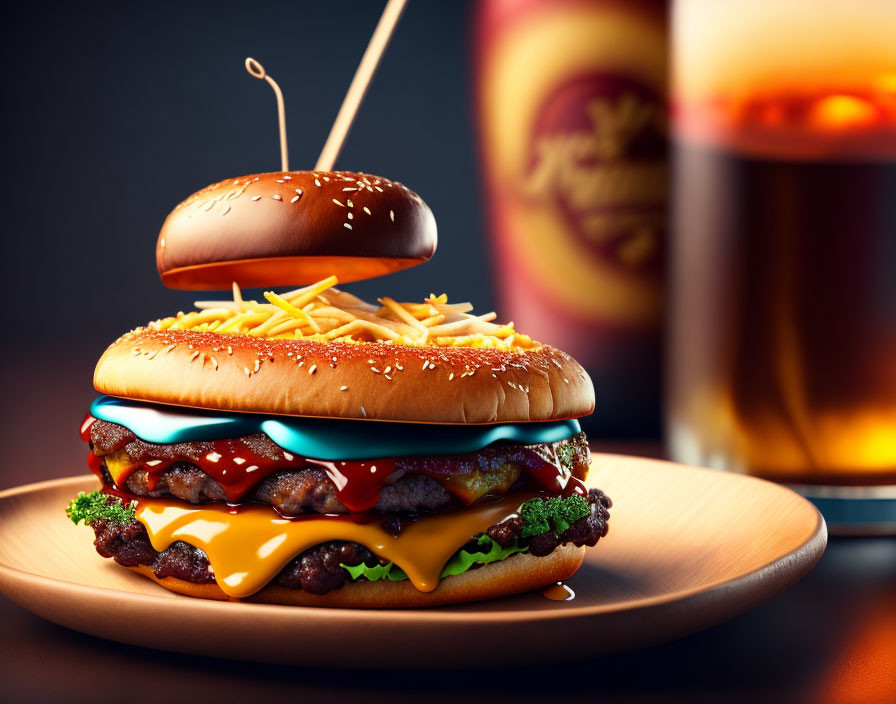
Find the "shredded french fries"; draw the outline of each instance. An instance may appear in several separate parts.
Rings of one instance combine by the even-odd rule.
[[[233,301],[196,301],[197,310],[158,320],[149,324],[150,329],[210,331],[225,334],[244,335],[269,339],[298,339],[355,343],[372,342],[409,346],[489,348],[520,352],[530,351],[542,345],[516,331],[512,323],[500,325],[492,322],[497,316],[493,312],[478,316],[470,314],[472,307],[469,303],[449,304],[445,294],[438,296],[431,294],[421,303],[399,302],[387,297],[379,298],[379,308],[333,286],[339,282],[334,275],[314,284],[278,295],[271,291],[264,292],[265,303],[244,299],[238,285],[233,283]]]

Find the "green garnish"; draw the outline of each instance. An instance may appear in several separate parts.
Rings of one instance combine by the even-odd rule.
[[[523,522],[522,537],[531,537],[543,534],[553,529],[557,534],[561,534],[569,528],[573,523],[589,514],[590,508],[586,499],[576,494],[568,497],[543,499],[539,498],[530,499],[521,505],[519,514]]]
[[[385,564],[378,564],[374,566],[368,566],[363,563],[352,566],[344,564],[339,565],[347,570],[354,581],[363,576],[369,581],[376,581],[387,578],[391,581],[399,581],[408,578],[405,572],[398,567],[393,562],[389,562]]]
[[[71,502],[65,510],[66,514],[76,525],[83,521],[86,526],[97,520],[107,520],[118,523],[125,524],[133,520],[135,515],[136,501],[131,501],[126,507],[120,498],[110,496],[99,491],[94,491],[89,493],[81,492]]]
[[[457,575],[467,571],[475,564],[485,565],[502,560],[514,554],[527,551],[529,547],[521,547],[514,545],[504,549],[484,533],[476,540],[481,550],[471,553],[464,550],[458,551],[446,564],[440,576],[444,577]]]
[[[528,551],[527,547],[512,546],[508,548],[504,548],[483,533],[476,541],[481,549],[471,553],[461,549],[447,562],[440,575],[441,578],[458,575],[467,571],[475,564],[485,565],[502,560],[516,553]],[[369,581],[376,581],[387,578],[391,581],[398,581],[408,579],[407,574],[394,563],[390,562],[385,564],[378,564],[372,567],[362,564],[352,566],[344,564],[339,565],[349,572],[354,581],[363,576]]]

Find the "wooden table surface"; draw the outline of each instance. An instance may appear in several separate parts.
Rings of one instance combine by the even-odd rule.
[[[92,638],[46,622],[0,596],[0,699],[7,702],[31,701],[94,702],[116,698],[129,703],[192,700],[212,702],[353,700],[367,702],[453,701],[570,702],[575,700],[609,702],[676,702],[765,701],[880,704],[896,701],[896,538],[832,538],[818,566],[800,583],[765,604],[722,625],[666,645],[587,661],[576,656],[576,643],[557,643],[569,653],[569,663],[561,666],[527,662],[511,669],[445,672],[403,671],[399,662],[388,672],[339,670],[338,661],[328,670],[271,666],[157,652]],[[83,473],[84,449],[77,440],[76,428],[90,398],[89,380],[59,381],[51,404],[41,394],[27,394],[34,377],[20,366],[0,381],[19,402],[4,420],[2,436],[7,461],[0,466],[0,489],[40,480]],[[599,450],[656,456],[662,451],[657,443],[597,443]],[[46,435],[38,447],[32,440],[37,427]]]

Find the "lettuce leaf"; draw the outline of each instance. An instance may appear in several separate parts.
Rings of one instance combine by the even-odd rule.
[[[513,554],[528,551],[528,547],[521,547],[514,545],[504,549],[495,541],[483,533],[477,540],[479,546],[482,550],[471,553],[464,550],[458,551],[446,564],[440,576],[444,577],[457,575],[467,571],[475,564],[485,565],[505,559]]]
[[[369,581],[376,581],[387,578],[391,581],[399,581],[408,578],[405,572],[393,563],[389,562],[385,564],[378,564],[374,566],[368,566],[363,563],[352,566],[340,563],[340,566],[347,570],[354,581],[363,576]]]
[[[483,533],[477,540],[478,546],[482,549],[473,552],[459,551],[449,559],[442,571],[440,577],[454,576],[465,572],[472,568],[474,564],[485,565],[505,559],[514,554],[527,551],[529,547],[520,547],[515,545],[508,548],[504,548]],[[352,566],[344,564],[340,566],[348,571],[354,581],[364,576],[369,582],[387,578],[392,581],[400,581],[408,578],[406,573],[393,562],[371,566],[361,564]]]

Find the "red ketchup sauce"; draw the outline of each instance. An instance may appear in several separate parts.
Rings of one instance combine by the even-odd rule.
[[[397,468],[398,458],[384,458],[360,461],[324,460],[299,456],[282,449],[276,458],[268,458],[257,454],[244,444],[234,440],[225,439],[211,442],[211,451],[202,456],[179,456],[163,459],[156,459],[136,464],[118,479],[122,486],[133,471],[140,469],[147,470],[149,488],[154,489],[165,471],[177,462],[186,462],[197,466],[220,484],[230,502],[236,503],[266,477],[281,470],[308,467],[318,467],[325,471],[336,490],[337,499],[352,512],[368,511],[377,504],[381,491]],[[587,495],[587,490],[582,482],[573,476],[563,467],[545,460],[533,453],[526,453],[522,475],[551,495]],[[102,479],[102,457],[89,452],[88,465],[92,472]],[[84,441],[90,441],[90,429],[96,419],[88,414],[81,426],[81,436]],[[437,479],[453,464],[450,457],[439,458],[440,471],[431,473]],[[425,470],[415,470],[413,461],[406,460],[409,472],[430,473]]]

